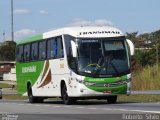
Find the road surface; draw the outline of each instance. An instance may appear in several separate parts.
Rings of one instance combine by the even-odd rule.
[[[109,120],[120,120],[129,119],[126,117],[125,119],[125,116],[132,115],[136,115],[136,117],[139,117],[147,120],[150,117],[157,118],[154,120],[160,120],[160,102],[154,103],[125,103],[119,102],[115,104],[107,104],[106,101],[78,101],[76,104],[72,105],[64,105],[62,101],[54,101],[49,100],[44,102],[44,103],[35,104],[31,104],[26,100],[0,100],[0,115],[1,113],[0,119],[6,120],[8,120],[3,118],[11,117],[15,117],[15,119],[22,120],[34,120],[39,119],[51,120],[49,119],[56,120],[100,120],[98,119],[104,120],[108,119]],[[131,117],[133,116],[128,116]]]

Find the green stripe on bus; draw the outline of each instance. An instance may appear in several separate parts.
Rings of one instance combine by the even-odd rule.
[[[17,45],[28,43],[33,42],[38,40],[42,40],[43,39],[43,35],[41,34],[39,35],[37,35],[26,39],[22,40],[19,42],[17,42]]]
[[[111,83],[119,81],[122,81],[127,79],[127,75],[126,75],[119,77],[105,78],[97,78],[89,77],[85,77],[84,81],[89,82],[96,83],[100,84],[98,83]]]

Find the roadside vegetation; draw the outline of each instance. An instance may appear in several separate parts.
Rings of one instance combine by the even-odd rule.
[[[142,68],[139,70],[137,70],[133,72],[132,87],[133,90],[160,90],[160,65],[158,68],[157,65],[153,65],[155,66],[147,66],[143,68]]]
[[[8,100],[25,100],[29,98],[18,94],[3,94],[3,99]]]
[[[16,43],[12,41],[5,41],[4,43],[0,43],[0,61],[14,61],[15,59],[15,53]]]
[[[9,84],[4,83],[0,83],[0,88],[11,88],[11,85]]]
[[[160,61],[160,52],[157,53],[159,53],[157,56],[156,51],[156,50],[155,46],[154,46],[149,49],[140,50],[136,50],[135,54],[132,58],[132,90],[160,90],[160,63],[158,66],[158,62]],[[160,51],[160,45],[158,45],[158,51]]]
[[[117,102],[125,102],[123,103],[128,102],[143,102],[141,103],[150,102],[159,102],[160,100],[160,94],[158,95],[128,95],[130,96],[122,95],[118,96],[118,98]]]
[[[160,30],[157,31],[149,33],[146,33],[138,35],[138,32],[129,33],[125,33],[127,34],[127,38],[133,41],[134,44],[136,49],[135,51],[135,55],[131,58],[132,62],[132,90],[160,90]]]

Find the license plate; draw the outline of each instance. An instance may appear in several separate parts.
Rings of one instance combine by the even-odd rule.
[[[102,92],[104,93],[108,93],[108,94],[112,93],[112,90],[106,90]]]

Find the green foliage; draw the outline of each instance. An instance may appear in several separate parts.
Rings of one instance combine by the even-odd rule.
[[[134,69],[140,68],[144,66],[153,66],[157,62],[156,58],[158,57],[158,58],[160,62],[160,30],[157,31],[150,33],[139,34],[138,36],[138,32],[126,33],[128,39],[132,40],[136,48],[135,54],[132,58],[132,62],[133,68]],[[158,50],[156,50],[156,45],[158,48]],[[147,42],[150,42],[148,45]],[[158,52],[158,56],[157,54]]]
[[[127,38],[131,39],[135,45],[136,48],[134,57],[133,55],[132,57],[132,68],[133,72],[132,81],[132,86],[133,90],[159,90],[160,88],[160,75],[159,73],[160,69],[160,65],[158,68],[158,61],[160,61],[160,30],[150,33],[146,33],[138,35],[137,36],[137,32],[131,33],[127,33]],[[149,42],[147,41],[151,42],[149,44],[145,44]]]
[[[156,64],[156,47],[154,46],[151,48],[146,49],[140,50],[142,49],[137,49],[135,50],[135,54],[132,58],[132,64],[134,69],[136,69],[140,67],[141,66],[142,67],[150,65],[148,66],[154,66],[152,65]],[[160,52],[159,51],[159,54],[158,56],[160,61]],[[160,45],[158,47],[159,49],[157,50],[160,51],[160,47]]]
[[[3,61],[14,61],[15,59],[15,55],[16,43],[11,41],[10,41],[3,43],[0,47],[0,60]]]
[[[158,30],[156,31],[151,33],[151,38],[153,43],[156,44],[160,44],[160,30]]]
[[[130,33],[126,33],[126,38],[131,40],[137,48],[138,46],[139,48],[139,43],[137,38],[138,32],[134,32]]]

